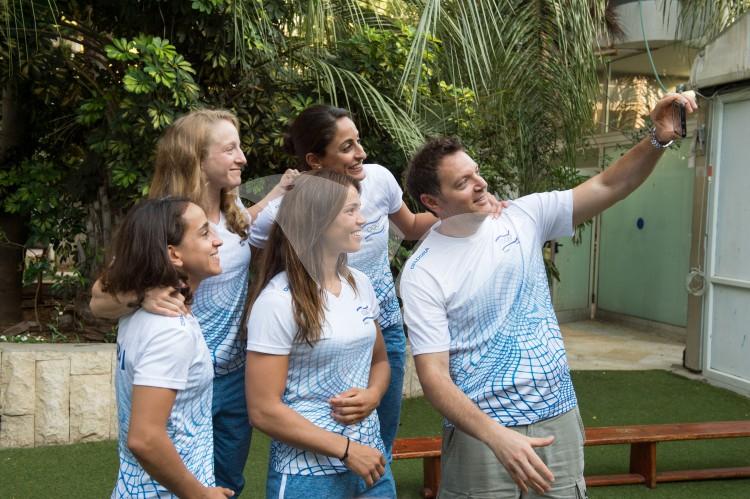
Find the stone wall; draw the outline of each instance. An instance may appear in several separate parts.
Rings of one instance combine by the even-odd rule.
[[[0,448],[26,447],[117,439],[117,413],[114,386],[114,375],[117,364],[115,344],[40,344],[28,345],[0,343]],[[415,370],[412,356],[408,351],[403,393],[406,398],[422,396],[422,391]]]
[[[407,341],[406,366],[404,379],[403,394],[403,398],[411,398],[423,396],[423,391],[416,372],[413,356],[411,354],[410,346]]]
[[[27,345],[0,343],[0,448],[13,447],[33,447],[45,445],[98,441],[117,438],[117,420],[113,373],[116,366],[115,344],[41,344]]]

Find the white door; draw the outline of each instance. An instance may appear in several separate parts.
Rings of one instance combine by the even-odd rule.
[[[703,331],[704,345],[704,375],[716,383],[750,395],[750,91],[745,90],[717,98],[713,103],[711,162],[714,166],[709,218],[708,287]]]

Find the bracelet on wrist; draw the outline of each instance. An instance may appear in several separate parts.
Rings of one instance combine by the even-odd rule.
[[[665,143],[660,142],[657,137],[656,132],[656,127],[652,126],[650,130],[650,141],[653,146],[657,149],[665,149],[669,147],[675,140],[670,140]]]
[[[349,454],[350,442],[351,442],[349,437],[345,437],[347,440],[346,448],[344,453],[342,457],[340,459],[343,463],[347,459]]]

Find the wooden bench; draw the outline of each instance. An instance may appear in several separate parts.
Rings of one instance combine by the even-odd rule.
[[[725,421],[717,422],[645,425],[619,426],[589,428],[585,430],[585,446],[630,444],[630,462],[629,473],[621,474],[586,476],[586,482],[589,487],[610,485],[643,484],[652,489],[658,482],[666,482],[750,477],[750,466],[658,472],[656,468],[656,443],[661,442],[750,437],[750,421]],[[423,496],[427,498],[435,497],[439,488],[440,470],[441,438],[437,437],[398,438],[394,443],[393,460],[423,458],[424,487]]]

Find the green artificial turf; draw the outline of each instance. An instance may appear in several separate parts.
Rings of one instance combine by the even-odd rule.
[[[588,426],[750,419],[750,399],[695,381],[691,381],[664,371],[643,371],[623,372],[582,371],[573,374],[584,423]],[[117,466],[116,443],[103,442],[31,449],[0,450],[0,499],[48,498],[108,498],[115,480]],[[728,439],[722,440],[658,444],[657,450],[659,470],[750,465],[750,439]],[[750,479],[659,484],[655,490],[641,486],[598,487],[589,489],[590,499],[715,499],[750,499]],[[404,400],[399,436],[439,435],[441,419],[423,399]],[[263,498],[269,439],[259,432],[255,432],[251,454],[245,473],[248,484],[243,497]],[[621,473],[627,470],[628,446],[602,446],[586,448],[586,473]],[[417,498],[422,484],[421,460],[395,461],[393,468],[400,498]]]

